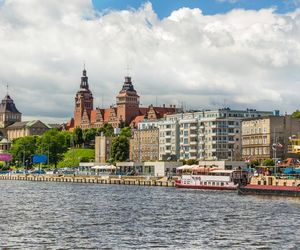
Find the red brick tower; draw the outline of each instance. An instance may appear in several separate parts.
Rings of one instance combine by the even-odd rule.
[[[80,88],[76,95],[75,100],[74,121],[74,127],[77,128],[77,127],[81,127],[83,121],[83,115],[85,112],[88,116],[84,118],[89,120],[88,122],[90,122],[91,112],[93,108],[93,97],[92,93],[89,88],[88,79],[86,72],[86,71],[85,67],[83,71],[83,76],[81,77],[81,81]],[[84,121],[85,123],[88,121]]]
[[[125,122],[126,124],[130,124],[130,123],[135,117],[139,115],[139,97],[136,91],[135,90],[133,85],[131,81],[131,77],[127,76],[126,78],[125,76],[125,81],[121,90],[116,98],[117,100],[117,116],[119,121],[121,122]]]

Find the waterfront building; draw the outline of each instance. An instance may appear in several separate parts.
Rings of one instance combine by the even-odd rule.
[[[240,168],[241,169],[245,169],[247,166],[248,165],[244,162],[246,161],[237,161],[224,160],[220,161],[199,161],[198,164],[199,167],[208,168],[216,168],[226,170],[235,170]]]
[[[300,132],[300,123],[298,118],[294,118],[290,115],[286,115],[284,116],[274,116],[254,118],[247,119],[242,122],[242,149],[243,159],[248,161],[257,160],[261,162],[266,159],[275,158],[284,159],[287,155],[288,151],[289,139],[291,136],[296,135]]]
[[[116,165],[121,173],[126,174],[130,173],[131,174],[150,176],[161,177],[168,176],[172,175],[176,173],[176,168],[183,165],[182,164],[181,162],[157,161],[152,161],[150,162],[118,162]]]
[[[147,129],[141,129],[135,130],[134,129],[132,138],[130,140],[130,160],[135,162],[156,161],[159,159],[159,147],[158,143],[159,139],[159,129],[157,128],[149,128]]]
[[[111,153],[112,137],[102,136],[96,136],[95,139],[95,162],[104,164],[108,162],[111,157]]]
[[[140,97],[135,89],[130,76],[126,76],[122,87],[116,97],[116,104],[112,105],[108,108],[95,108],[93,103],[94,99],[92,92],[90,88],[86,69],[84,69],[81,81],[80,88],[76,94],[75,99],[74,117],[67,123],[66,128],[71,131],[75,128],[89,129],[90,128],[100,128],[105,123],[109,123],[115,128],[117,128],[124,124],[133,127],[137,127],[139,122],[146,118],[149,120],[156,120],[161,118],[168,114],[172,114],[178,112],[179,110],[174,104],[169,107],[164,106],[160,107],[155,107],[151,105],[148,107],[140,107]]]
[[[194,159],[198,161],[205,160],[242,160],[241,141],[241,121],[246,118],[272,115],[274,112],[266,111],[258,111],[253,109],[241,110],[232,110],[228,108],[222,109],[196,111],[166,115],[164,119],[159,120],[158,122],[144,121],[140,123],[139,128],[145,128],[151,126],[159,127],[159,159],[164,160],[176,158],[182,160]]]
[[[37,135],[41,135],[51,128],[48,124],[44,123],[39,120],[32,120],[34,121],[30,121],[16,122],[6,128],[7,133],[7,137],[10,141],[11,140],[21,137]]]

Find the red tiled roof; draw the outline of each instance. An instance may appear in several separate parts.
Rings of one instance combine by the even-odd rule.
[[[138,124],[139,123],[144,120],[145,115],[140,115],[136,117],[135,118],[131,123],[133,126],[137,126]]]

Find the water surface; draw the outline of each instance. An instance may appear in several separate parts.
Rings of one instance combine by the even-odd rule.
[[[246,196],[239,196],[233,192],[189,190],[171,188],[109,185],[66,183],[7,181],[0,181],[1,194],[0,199],[0,246],[12,249],[155,249],[300,249],[300,199],[276,197]]]

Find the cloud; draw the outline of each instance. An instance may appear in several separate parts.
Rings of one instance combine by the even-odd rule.
[[[243,10],[234,10],[226,14],[205,16],[200,9],[183,8],[173,12],[167,18],[160,20],[149,3],[136,10],[111,11],[104,14],[96,11],[90,1],[80,0],[69,1],[55,0],[49,1],[29,0],[25,1],[7,0],[0,6],[0,72],[1,92],[4,97],[6,83],[10,84],[10,93],[16,103],[18,108],[25,116],[41,118],[45,120],[66,120],[73,115],[74,97],[79,87],[83,64],[86,62],[90,85],[95,98],[95,105],[109,106],[115,102],[115,97],[122,84],[126,66],[130,66],[133,79],[143,105],[170,103],[178,104],[185,103],[192,108],[216,108],[222,106],[224,102],[234,108],[280,109],[284,112],[299,108],[300,74],[300,11],[282,15],[275,13],[273,9],[264,9],[259,11]]]

